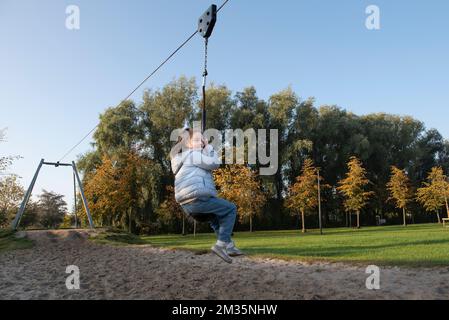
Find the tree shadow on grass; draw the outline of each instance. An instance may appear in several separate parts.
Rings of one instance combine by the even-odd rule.
[[[364,234],[381,233],[393,233],[400,232],[406,234],[409,232],[423,232],[436,231],[438,232],[444,229],[435,228],[439,226],[432,224],[427,225],[409,225],[405,227],[401,225],[401,226],[374,227],[363,227],[359,229],[354,228],[338,229],[323,229],[323,236],[330,235],[347,235],[349,236],[355,234],[360,235]],[[312,230],[304,235],[315,235],[319,234],[319,230]]]
[[[270,246],[250,247],[244,248],[249,255],[274,256],[302,260],[326,260],[344,262],[365,262],[369,261],[383,265],[399,265],[422,266],[433,266],[440,265],[447,266],[449,263],[449,253],[447,259],[430,259],[427,257],[422,257],[410,254],[410,258],[405,257],[399,258],[394,253],[382,252],[385,249],[410,247],[423,245],[427,246],[431,245],[448,244],[449,241],[440,239],[441,240],[430,240],[416,241],[405,243],[374,245],[354,245],[348,246],[344,245],[338,246],[327,246],[323,247],[315,246],[287,248],[282,248]]]

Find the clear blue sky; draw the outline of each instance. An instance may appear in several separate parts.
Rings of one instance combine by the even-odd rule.
[[[336,104],[358,114],[381,112],[411,115],[425,122],[427,128],[436,127],[445,137],[449,137],[449,129],[446,124],[449,114],[449,1],[445,0],[341,0],[309,0],[269,1],[231,0],[221,13],[210,46],[209,80],[228,85],[234,92],[250,85],[256,87],[262,99],[290,85],[303,98],[315,96],[318,104]],[[0,144],[0,154],[17,154],[24,157],[9,170],[20,175],[27,186],[40,159],[56,161],[97,123],[98,116],[105,108],[116,104],[180,43],[195,30],[197,18],[211,2],[207,0],[135,0],[131,1],[113,0],[0,0],[0,128],[7,127],[8,142]],[[202,39],[198,36],[152,79],[144,87],[158,88],[180,75],[195,76],[200,84],[202,61]],[[72,202],[72,177],[69,169],[44,168],[36,186],[37,194],[43,188],[66,194],[68,202]],[[370,31],[365,28],[365,8],[371,4],[379,5],[381,12],[381,31]],[[65,29],[66,5],[77,4],[81,12],[81,30],[73,31]],[[88,140],[66,159],[72,160],[90,148]],[[140,102],[142,90],[132,97]]]

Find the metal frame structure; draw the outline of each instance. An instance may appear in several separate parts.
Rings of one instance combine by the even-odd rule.
[[[22,202],[18,212],[16,216],[11,225],[11,228],[16,231],[24,212],[27,204],[31,196],[32,192],[40,171],[43,165],[58,167],[72,167],[74,179],[75,205],[76,207],[76,181],[78,184],[83,203],[84,208],[88,218],[91,229],[95,228],[88,205],[84,192],[84,190],[78,172],[76,165],[73,160],[71,164],[67,163],[62,163],[58,162],[54,163],[50,162],[46,162],[42,158],[36,171],[28,189]]]

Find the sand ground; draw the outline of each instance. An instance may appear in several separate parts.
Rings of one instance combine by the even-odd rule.
[[[367,290],[365,284],[366,278],[365,267],[341,264],[321,263],[304,263],[248,258],[236,258],[230,266],[211,254],[196,255],[190,252],[160,249],[149,246],[115,246],[96,244],[87,240],[89,231],[69,231],[43,231],[28,232],[27,236],[35,241],[35,247],[28,249],[0,253],[0,299],[236,299],[287,299],[291,300],[308,299],[449,299],[449,268],[409,269],[393,267],[381,268],[380,290]],[[79,290],[67,290],[65,283],[68,274],[64,273],[69,265],[79,266],[81,287]]]

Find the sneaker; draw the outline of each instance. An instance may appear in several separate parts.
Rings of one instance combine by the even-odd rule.
[[[231,257],[235,257],[244,255],[244,253],[235,246],[234,242],[230,242],[226,248],[227,254]]]
[[[228,263],[232,263],[232,258],[228,255],[226,247],[218,246],[219,245],[214,245],[211,249],[213,253],[214,253],[223,260]]]

